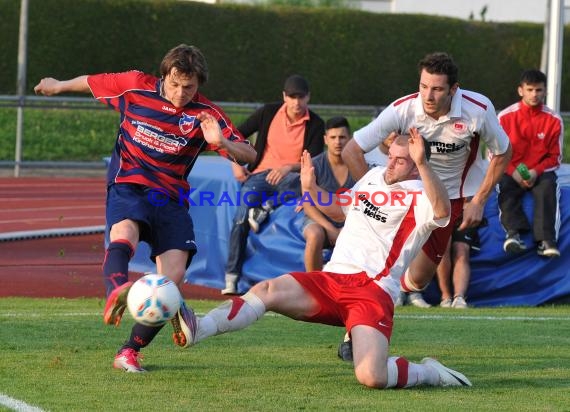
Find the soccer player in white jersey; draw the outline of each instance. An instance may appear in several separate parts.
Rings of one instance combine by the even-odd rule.
[[[451,223],[445,227],[434,230],[422,250],[410,265],[408,271],[401,280],[403,292],[420,292],[426,288],[433,277],[437,267],[447,248],[454,227],[463,210],[463,219],[458,230],[479,226],[482,219],[485,203],[503,174],[510,160],[512,152],[508,137],[499,124],[494,107],[490,100],[481,94],[459,88],[457,66],[448,54],[439,52],[426,55],[419,63],[419,91],[394,101],[370,123],[354,133],[354,137],[343,150],[342,156],[354,178],[358,179],[366,173],[367,169],[363,154],[374,149],[389,136],[392,131],[405,131],[414,126],[429,143],[431,148],[430,165],[446,187],[451,203]],[[493,156],[488,168],[480,153],[483,141]],[[464,199],[469,197],[473,199],[463,208]]]
[[[339,236],[331,259],[322,271],[288,273],[259,283],[243,296],[227,301],[204,316],[184,326],[189,345],[214,335],[243,329],[262,317],[266,311],[273,311],[297,320],[345,327],[352,336],[354,355],[354,369],[357,380],[365,386],[375,388],[401,388],[421,385],[444,386],[472,386],[463,374],[446,367],[432,358],[426,358],[420,363],[413,363],[402,357],[389,356],[389,342],[392,331],[394,304],[399,292],[399,279],[432,231],[449,223],[450,204],[445,188],[428,163],[423,139],[414,128],[408,136],[399,136],[390,148],[388,166],[371,169],[351,190],[337,196],[337,201],[330,204],[319,203],[315,175],[310,156],[305,150],[301,162],[301,181],[304,195],[302,201],[312,201],[321,210],[333,219],[340,221],[346,217],[345,225]]]

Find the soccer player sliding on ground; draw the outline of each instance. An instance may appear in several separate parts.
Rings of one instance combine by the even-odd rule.
[[[470,381],[462,374],[449,368],[432,358],[425,358],[419,363],[413,363],[402,357],[389,356],[389,342],[393,325],[394,304],[399,294],[400,278],[433,230],[448,224],[450,217],[450,202],[445,188],[428,163],[427,143],[413,127],[409,136],[398,136],[390,147],[388,166],[371,169],[351,190],[352,203],[343,210],[337,201],[327,206],[317,205],[321,210],[336,221],[345,220],[345,225],[339,236],[331,259],[322,272],[293,272],[258,283],[244,296],[227,301],[204,316],[182,325],[189,346],[215,335],[243,329],[262,317],[266,311],[272,311],[297,320],[345,327],[353,341],[354,369],[357,380],[365,386],[375,388],[404,388],[421,385],[442,386],[471,386]],[[305,151],[301,163],[301,178],[303,193],[308,192],[312,199],[317,199],[315,177],[310,155]],[[379,206],[372,201],[374,193],[387,193],[396,192],[409,194]]]

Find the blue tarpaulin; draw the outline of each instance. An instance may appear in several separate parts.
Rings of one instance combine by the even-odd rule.
[[[485,214],[489,222],[488,226],[480,229],[481,252],[472,254],[471,261],[472,276],[468,292],[468,303],[475,306],[533,306],[549,303],[570,301],[570,254],[565,252],[570,250],[570,210],[561,206],[559,246],[561,257],[556,259],[538,257],[531,234],[522,236],[529,248],[525,253],[514,256],[505,254],[502,248],[505,234],[499,222],[496,196],[494,193],[486,205]],[[236,203],[244,198],[232,174],[230,164],[227,160],[216,156],[202,156],[198,160],[189,178],[193,190],[190,195],[190,213],[194,222],[198,251],[186,275],[186,281],[190,283],[220,289],[224,287],[224,267],[228,253],[228,240]],[[300,231],[303,217],[302,212],[296,213],[293,206],[284,205],[276,209],[257,235],[251,231],[248,241],[247,254],[239,289],[243,292],[259,281],[292,271],[303,271],[304,240]],[[156,270],[149,256],[149,247],[142,241],[131,263],[131,270],[143,272]],[[433,303],[439,302],[439,291],[434,280],[426,292],[425,298]],[[561,205],[570,204],[570,187],[561,177]],[[525,199],[525,212],[532,216],[532,198]]]

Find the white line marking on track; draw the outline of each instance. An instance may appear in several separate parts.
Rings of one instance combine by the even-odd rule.
[[[0,405],[12,410],[22,412],[43,412],[44,410],[40,408],[30,405],[24,402],[10,397],[1,393],[0,394]]]

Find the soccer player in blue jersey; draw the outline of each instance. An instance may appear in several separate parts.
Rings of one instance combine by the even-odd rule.
[[[85,75],[63,81],[48,77],[41,80],[34,89],[37,94],[50,95],[72,92],[90,93],[97,99],[120,113],[120,125],[108,172],[108,188],[106,218],[109,241],[103,265],[104,280],[107,298],[104,314],[104,323],[118,326],[126,306],[126,297],[133,282],[128,280],[128,264],[139,242],[146,241],[151,247],[151,257],[156,263],[158,273],[165,274],[178,284],[182,282],[186,271],[196,251],[192,220],[188,213],[188,203],[186,197],[189,192],[188,176],[199,154],[204,151],[215,151],[223,156],[239,163],[252,163],[256,157],[256,151],[243,137],[222,110],[198,92],[199,87],[205,84],[208,78],[207,62],[198,48],[182,44],[168,51],[160,65],[160,78],[137,71]],[[139,363],[141,349],[149,344],[161,328],[135,324],[129,338],[116,355],[113,366],[131,372],[145,372]],[[174,329],[173,339],[177,345],[186,346],[185,337],[180,328],[180,317],[191,320],[190,309],[183,305],[172,321]],[[165,196],[166,202],[156,202],[156,194]]]

